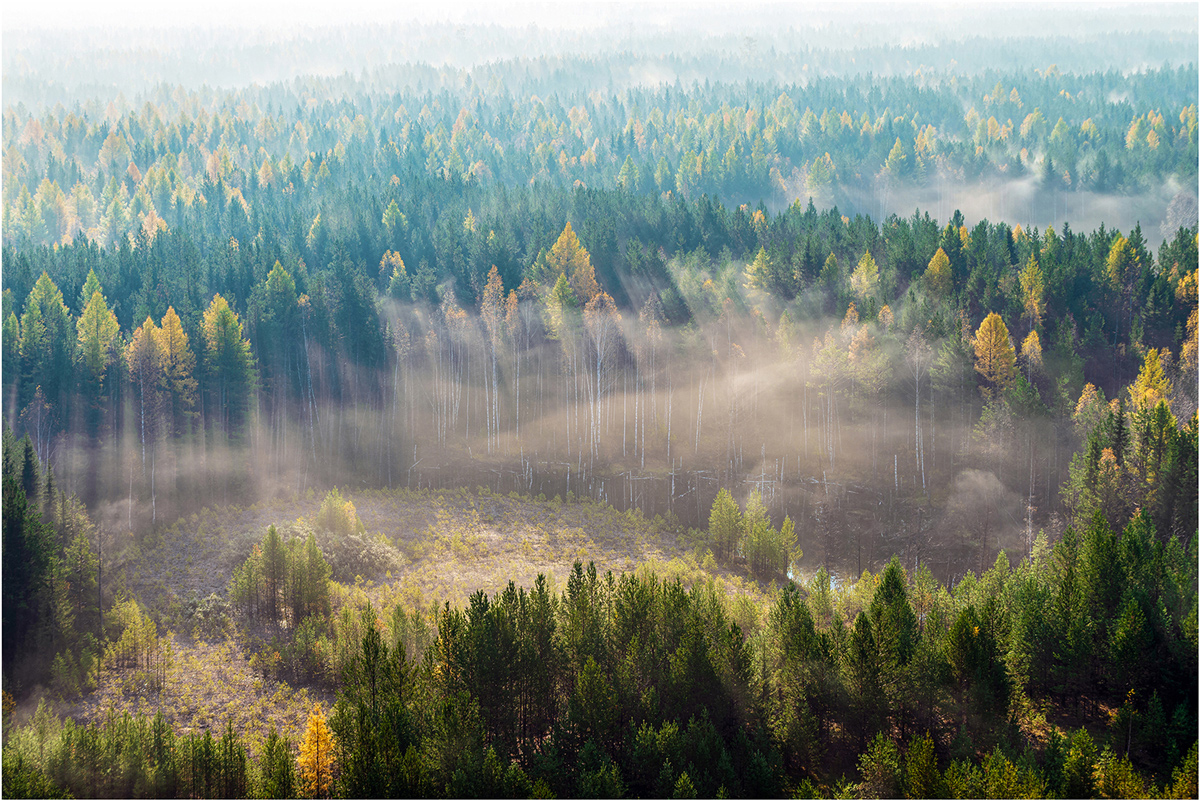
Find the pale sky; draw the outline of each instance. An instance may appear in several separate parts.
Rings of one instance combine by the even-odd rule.
[[[20,0],[3,4],[0,22],[6,30],[34,27],[40,28],[206,26],[256,27],[277,25],[281,20],[291,25],[321,25],[413,21],[428,22],[530,24],[577,27],[635,14],[646,4],[613,0],[590,0],[574,3],[539,0],[506,0],[497,3],[478,0],[255,0],[209,0],[189,3],[158,0],[118,0],[114,2],[82,2],[78,0]],[[695,7],[729,7],[730,3],[713,0],[654,0],[653,4],[682,15]]]
[[[407,21],[468,23],[537,24],[543,27],[585,27],[616,19],[635,20],[646,14],[648,4],[659,21],[669,22],[670,16],[684,16],[697,7],[731,10],[752,4],[742,0],[652,0],[648,3],[625,0],[503,0],[494,3],[483,0],[248,0],[208,0],[188,2],[176,0],[9,0],[0,7],[0,25],[6,30],[29,28],[134,27],[247,27],[346,24]],[[804,7],[815,10],[843,5],[829,0],[765,0],[768,5]],[[1053,5],[1078,4],[1089,0],[1058,0],[1054,4],[1033,0],[1007,0],[1003,3],[968,0],[967,5],[977,6],[1021,4]],[[963,1],[922,3],[934,13],[964,6]],[[857,0],[857,4],[888,4],[888,0]]]

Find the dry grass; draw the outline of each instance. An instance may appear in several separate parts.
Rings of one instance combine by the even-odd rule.
[[[203,598],[213,593],[224,595],[233,569],[244,560],[271,524],[287,523],[299,515],[312,517],[319,506],[320,498],[305,497],[291,501],[276,501],[247,508],[229,507],[215,510],[207,509],[178,521],[169,528],[143,537],[128,548],[123,580],[130,594],[153,612],[167,614],[172,605],[192,597]]]
[[[231,639],[216,643],[196,640],[175,643],[174,665],[169,669],[163,690],[157,692],[130,682],[133,670],[103,671],[96,691],[61,709],[62,713],[78,721],[101,721],[111,712],[151,716],[161,712],[177,734],[213,732],[216,737],[230,720],[254,753],[273,727],[293,738],[301,736],[313,702],[319,701],[328,709],[334,699],[333,694],[304,688],[295,689],[282,682],[265,679],[250,667],[245,654]]]
[[[715,582],[729,593],[731,610],[747,632],[759,625],[770,588],[719,568],[695,549],[687,531],[662,519],[647,520],[637,511],[623,513],[596,502],[568,502],[463,490],[377,490],[347,494],[372,538],[384,537],[402,566],[386,575],[365,575],[352,586],[339,586],[332,595],[336,606],[371,600],[380,610],[398,604],[423,611],[447,602],[461,606],[475,590],[497,593],[510,582],[531,587],[539,573],[547,575],[551,587],[561,589],[575,561],[593,561],[599,571],[654,570],[661,578]],[[213,643],[184,635],[175,645],[175,661],[161,693],[134,685],[130,673],[104,672],[98,689],[62,711],[77,720],[95,720],[112,711],[152,715],[161,711],[177,732],[218,730],[230,719],[254,750],[274,725],[293,738],[300,733],[314,700],[330,705],[332,695],[267,679],[253,669],[236,639],[228,635]],[[271,524],[292,530],[294,523],[311,524],[324,496],[309,492],[306,496],[249,507],[208,510],[180,521],[160,533],[130,544],[121,582],[161,625],[188,631],[187,600],[225,595],[232,569],[244,560]]]
[[[405,557],[408,565],[383,582],[400,585],[418,606],[441,602],[462,603],[477,589],[495,593],[511,580],[519,586],[531,586],[539,573],[565,579],[575,561],[594,561],[600,570],[631,571],[646,561],[672,559],[684,555],[678,529],[660,521],[647,521],[639,515],[619,513],[609,507],[591,503],[569,504],[463,491],[435,493],[427,491],[418,493],[367,493],[354,497],[358,511],[369,531],[386,535]]]
[[[379,583],[411,583],[418,594],[441,600],[462,601],[475,589],[498,590],[510,581],[530,585],[539,572],[564,576],[575,560],[594,561],[601,569],[630,570],[647,561],[680,558],[685,552],[675,527],[619,512],[600,504],[536,500],[469,491],[366,491],[350,496],[371,535],[383,535],[402,557],[406,566],[389,576],[363,576]],[[130,593],[148,607],[165,615],[173,603],[225,592],[229,576],[271,524],[285,526],[296,520],[312,521],[322,497],[311,493],[289,501],[277,500],[245,509],[234,507],[204,511],[177,522],[168,529],[131,544],[123,578]]]
[[[565,580],[575,561],[594,561],[598,569],[630,572],[653,563],[689,581],[698,570],[727,582],[740,593],[737,576],[702,562],[703,554],[694,552],[682,527],[659,519],[647,520],[638,512],[619,512],[602,503],[548,500],[461,489],[450,491],[373,490],[348,495],[371,536],[383,536],[401,558],[402,567],[387,575],[363,575],[380,587],[386,585],[422,609],[434,602],[464,603],[474,590],[499,591],[510,581],[529,587],[539,573]],[[181,607],[189,599],[224,594],[233,568],[245,559],[271,523],[284,527],[298,520],[312,521],[323,496],[311,493],[290,501],[277,500],[244,509],[233,507],[201,512],[131,545],[123,579],[130,594],[140,600],[160,620],[178,626]]]

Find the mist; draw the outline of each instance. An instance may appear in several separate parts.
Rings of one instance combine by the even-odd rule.
[[[905,218],[917,210],[927,211],[937,219],[947,219],[956,210],[961,211],[969,228],[981,220],[1043,230],[1052,225],[1059,232],[1066,223],[1075,231],[1095,230],[1103,226],[1109,230],[1131,231],[1140,224],[1147,243],[1157,250],[1165,240],[1172,238],[1179,227],[1196,224],[1194,214],[1190,220],[1177,218],[1168,214],[1172,203],[1182,192],[1185,197],[1195,198],[1196,187],[1183,185],[1173,177],[1148,191],[1128,194],[1106,193],[1044,186],[1034,175],[1018,179],[991,178],[971,182],[940,178],[925,186],[904,185],[875,190],[842,187],[835,195],[840,210],[851,215],[860,213],[882,221],[893,214]]]
[[[488,326],[473,308],[451,310],[450,283],[461,292],[479,275],[446,278],[463,265],[423,233],[407,241],[382,236],[381,208],[358,220],[362,197],[347,190],[391,173],[395,182],[449,178],[454,134],[424,151],[429,131],[448,132],[470,107],[483,122],[455,179],[474,161],[510,185],[612,191],[626,156],[659,207],[724,191],[730,207],[771,199],[777,209],[805,199],[803,170],[831,146],[839,159],[817,204],[881,221],[922,208],[943,222],[953,214],[1028,228],[1141,229],[1151,249],[1195,218],[1195,182],[1144,169],[1125,183],[1133,194],[1104,194],[1076,174],[1008,177],[1009,145],[994,144],[991,178],[966,178],[981,171],[962,113],[985,102],[996,75],[1041,103],[1087,69],[1116,76],[1193,60],[1198,15],[1189,5],[1092,8],[1064,32],[1059,7],[1003,6],[939,15],[919,6],[811,8],[784,4],[744,7],[600,4],[578,9],[534,3],[500,10],[468,4],[425,7],[419,15],[350,6],[239,16],[215,10],[81,17],[76,29],[48,16],[7,17],[3,34],[7,153],[29,156],[4,191],[7,210],[26,188],[56,224],[27,224],[22,247],[43,254],[88,235],[113,252],[145,219],[94,208],[87,226],[40,190],[56,151],[36,114],[41,108],[62,136],[61,189],[103,197],[109,183],[136,191],[152,168],[172,181],[152,186],[165,224],[182,233],[195,224],[181,199],[206,190],[204,166],[225,137],[211,120],[253,117],[267,132],[231,142],[230,173],[220,177],[245,203],[236,234],[246,245],[267,227],[280,232],[301,215],[311,235],[320,216],[342,242],[358,237],[362,267],[372,267],[386,246],[404,250],[412,274],[426,261],[442,285],[440,306],[385,301],[390,350],[377,369],[351,364],[307,341],[293,377],[254,393],[246,425],[226,435],[210,408],[178,438],[139,433],[132,397],[116,400],[110,437],[65,434],[37,445],[108,530],[153,530],[209,504],[246,504],[328,488],[489,486],[495,490],[599,500],[703,527],[717,490],[762,493],[776,521],[793,516],[809,565],[828,563],[855,574],[896,552],[950,575],[990,562],[999,549],[1027,548],[1030,530],[1057,526],[1058,491],[1079,438],[1066,419],[1031,418],[999,432],[977,429],[984,402],[959,337],[910,342],[913,319],[885,322],[863,307],[861,322],[844,320],[846,287],[834,304],[809,285],[788,309],[799,322],[783,324],[784,303],[744,288],[744,264],[710,254],[669,258],[662,308],[648,315],[651,286],[626,275],[611,290],[623,307],[601,320],[578,309],[551,323],[537,300],[524,298],[514,320]],[[951,165],[922,185],[876,177],[895,135],[908,149],[928,116],[942,128],[928,164]],[[465,214],[507,213],[485,177],[435,214],[410,197],[414,223],[459,226]],[[1102,79],[1086,83],[1084,108],[1108,115],[1102,135],[1120,151],[1130,112],[1146,112]],[[350,144],[356,169],[318,187],[298,165]],[[313,273],[335,268],[330,249],[305,243],[304,231],[279,253],[291,268],[309,258]],[[505,252],[511,277],[531,264],[548,231],[524,231]],[[202,244],[206,266],[236,232],[213,203]],[[1186,69],[1142,78],[1183,107],[1193,99]],[[998,527],[975,531],[960,512],[981,497],[996,498]],[[729,152],[732,179],[702,185],[679,176],[684,157],[711,173]],[[749,121],[770,114],[789,121],[764,129],[755,182],[735,176],[755,161]],[[100,163],[108,126],[125,126],[128,163]],[[511,131],[530,106],[528,126],[557,113],[544,143]],[[286,183],[259,179],[260,153],[293,166]],[[668,109],[651,142],[635,142],[632,130],[661,105]],[[338,103],[362,107],[362,136],[343,133]],[[539,168],[536,147],[553,142],[563,161],[557,175]],[[151,149],[150,121],[196,129],[172,145],[167,124]],[[93,135],[68,135],[64,117],[79,112]],[[135,298],[112,299],[129,333]],[[828,113],[830,125],[803,122],[803,110]],[[1060,389],[1030,373],[1044,400]],[[879,93],[891,75],[910,92]],[[999,116],[1020,126],[1020,102]],[[407,173],[396,142],[415,155]],[[668,126],[695,103],[694,120]],[[654,254],[675,246],[663,232]],[[933,358],[952,359],[935,377]],[[415,117],[430,130],[409,135]],[[706,141],[723,124],[728,137]]]
[[[410,64],[473,70],[506,61],[633,57],[646,66],[626,76],[595,70],[595,85],[576,87],[585,90],[714,82],[772,81],[786,85],[822,77],[976,74],[1056,65],[1061,71],[1136,71],[1193,61],[1199,22],[1194,7],[1172,3],[1093,7],[1083,16],[1066,7],[1025,4],[963,7],[951,15],[933,14],[923,5],[755,3],[598,3],[568,7],[542,2],[491,4],[462,0],[450,3],[381,5],[373,2],[302,6],[280,4],[177,6],[127,1],[117,5],[22,4],[6,10],[3,26],[3,87],[7,102],[35,109],[148,93],[162,86],[227,90],[315,76],[356,76]],[[1073,14],[1069,31],[1060,24],[1063,13]]]
[[[63,487],[84,497],[103,528],[110,531],[151,531],[210,505],[248,506],[267,499],[294,498],[329,488],[486,486],[494,492],[595,500],[705,529],[712,499],[724,487],[742,502],[759,491],[778,525],[786,514],[794,520],[808,570],[825,563],[842,576],[876,568],[894,553],[947,577],[991,564],[1002,548],[1015,560],[1031,546],[1023,531],[1057,526],[1058,490],[1076,443],[1072,429],[1046,420],[1019,421],[1014,430],[992,434],[974,432],[983,400],[973,381],[956,387],[945,374],[931,380],[930,361],[942,342],[929,342],[914,368],[911,342],[881,323],[819,318],[779,331],[778,315],[765,316],[749,292],[714,315],[685,290],[695,321],[682,329],[622,311],[618,321],[569,316],[553,340],[542,335],[538,309],[523,309],[527,330],[519,325],[493,349],[484,324],[473,314],[449,318],[442,309],[394,303],[388,307],[395,351],[392,366],[375,372],[342,364],[342,386],[356,386],[357,400],[281,400],[270,414],[271,393],[260,392],[245,432],[233,439],[211,429],[176,438],[140,439],[130,403],[123,434],[116,442],[96,443],[60,434],[50,454]],[[686,281],[688,266],[672,261],[680,286],[712,287],[713,265]],[[994,511],[993,524],[981,528],[972,516],[982,497]],[[606,339],[599,335],[600,322],[612,326]]]

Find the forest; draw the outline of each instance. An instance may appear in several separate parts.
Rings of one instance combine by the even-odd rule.
[[[134,31],[124,48],[83,33],[5,30],[3,137],[3,793],[15,797],[1195,797],[1197,793],[1197,286],[1197,15],[1161,8],[1135,30],[1116,6],[1069,35],[1037,37],[1000,18],[987,37],[897,13],[894,29],[831,13],[827,28],[770,24],[724,32],[719,11],[696,16],[691,38],[665,25],[574,28],[422,25],[236,34]]]

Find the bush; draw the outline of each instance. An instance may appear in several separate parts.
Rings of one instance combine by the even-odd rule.
[[[193,620],[195,628],[195,634],[209,640],[222,639],[231,629],[230,606],[226,598],[219,596],[215,593],[211,594],[200,600],[192,599],[189,603],[189,617]]]
[[[332,578],[344,583],[353,583],[356,577],[373,578],[380,577],[403,566],[404,560],[393,548],[365,535],[350,534],[338,538],[330,537],[323,537],[320,543],[321,550],[330,566]]]
[[[326,495],[317,514],[315,525],[317,529],[342,537],[365,534],[365,526],[358,517],[353,503],[341,496],[339,491],[336,487]]]

